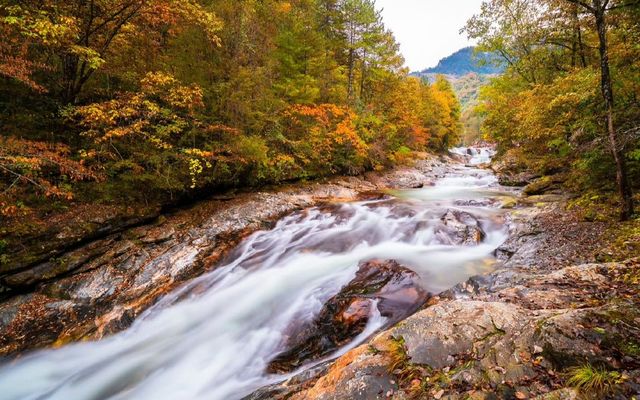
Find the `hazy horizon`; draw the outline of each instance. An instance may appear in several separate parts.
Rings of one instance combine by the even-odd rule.
[[[439,60],[462,48],[476,44],[459,32],[469,18],[480,10],[481,0],[450,0],[446,2],[437,2],[433,0],[377,0],[376,5],[382,12],[385,26],[393,32],[401,47],[401,51],[406,60],[404,64],[414,72],[435,66]]]

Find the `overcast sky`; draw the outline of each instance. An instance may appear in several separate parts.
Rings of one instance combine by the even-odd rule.
[[[401,50],[406,60],[406,65],[413,71],[421,70],[430,67],[435,66],[440,59],[449,55],[461,48],[473,44],[464,35],[460,35],[459,31],[470,17],[480,11],[481,0],[377,0],[376,5],[383,10],[383,16],[386,27],[394,32],[396,38],[401,45]]]

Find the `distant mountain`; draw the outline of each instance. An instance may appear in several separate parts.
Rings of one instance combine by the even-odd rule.
[[[481,116],[476,113],[475,108],[478,103],[478,99],[480,88],[489,82],[492,76],[502,73],[505,68],[495,65],[494,61],[496,56],[489,53],[474,54],[474,47],[466,47],[441,60],[436,67],[426,69],[411,74],[433,83],[438,75],[443,75],[452,85],[461,105],[461,119],[464,126],[463,143],[471,144],[481,139],[480,127],[482,120]]]
[[[496,57],[489,53],[484,53],[474,54],[474,47],[466,47],[456,52],[451,55],[440,60],[437,66],[420,71],[416,75],[421,76],[431,74],[440,74],[461,76],[470,73],[475,73],[483,75],[492,74],[498,74],[502,72],[503,68],[497,66],[490,62]]]

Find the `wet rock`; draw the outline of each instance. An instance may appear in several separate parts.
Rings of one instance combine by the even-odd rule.
[[[516,339],[528,322],[522,310],[515,306],[501,303],[464,302],[446,303],[432,307],[410,319],[393,331],[393,335],[403,338],[411,361],[418,364],[424,364],[437,369],[453,366],[458,358],[491,344],[482,350],[488,351],[495,346],[496,338],[506,336]],[[503,355],[505,364],[498,363],[506,366],[510,360],[511,351]],[[469,321],[461,326],[458,321]]]
[[[568,388],[562,388],[564,389],[555,390],[551,392],[537,396],[533,399],[538,400],[577,400],[581,398],[580,393],[576,389]]]
[[[470,207],[490,207],[495,204],[496,204],[497,200],[493,199],[487,199],[475,200],[472,199],[468,200],[457,200],[453,203],[457,206]]]
[[[147,244],[155,244],[165,242],[171,239],[175,234],[175,228],[164,228],[160,227],[160,228],[151,229],[146,231],[142,236],[141,234],[140,242]]]
[[[69,253],[59,258],[51,260],[24,271],[7,276],[1,279],[2,283],[9,288],[22,288],[66,274],[77,269],[84,264],[104,254],[108,251],[114,240],[108,239],[102,241],[96,242]]]
[[[411,374],[411,382],[403,381],[393,393],[393,398],[432,398],[444,389],[443,399],[497,399],[502,398],[577,399],[584,395],[575,389],[565,387],[568,368],[587,364],[600,366],[628,377],[640,377],[637,347],[640,324],[637,302],[637,288],[621,283],[621,277],[638,276],[640,259],[632,259],[621,263],[593,264],[593,251],[603,242],[602,229],[597,223],[585,224],[569,214],[562,205],[560,196],[551,199],[544,207],[521,208],[512,212],[511,237],[497,252],[504,267],[486,276],[476,277],[441,295],[439,303],[419,312],[337,360],[325,375],[309,383],[310,387],[299,389],[295,398],[349,399],[356,394],[348,389],[365,385],[372,365],[392,372],[391,378],[395,383],[405,374]],[[610,398],[630,398],[638,393],[638,378],[630,378],[616,384],[615,392]],[[417,395],[412,388],[413,382],[434,387]],[[398,353],[398,343],[402,343],[403,351]]]
[[[484,399],[527,397],[538,399],[578,399],[581,395],[576,389],[564,388],[567,368],[586,364],[602,365],[611,370],[624,370],[628,376],[638,376],[639,356],[628,347],[628,343],[637,343],[640,321],[634,301],[625,299],[637,298],[637,290],[620,288],[621,276],[637,276],[640,260],[634,258],[623,263],[570,265],[573,261],[588,260],[591,243],[601,241],[600,230],[596,224],[585,225],[568,216],[564,208],[551,205],[544,208],[526,208],[515,211],[511,237],[499,250],[504,267],[487,276],[473,278],[455,289],[440,296],[441,302],[415,314],[393,328],[381,333],[369,342],[340,358],[327,374],[300,391],[294,398],[348,399],[354,394],[343,388],[358,387],[366,382],[365,371],[373,365],[397,370],[391,375],[394,382],[406,372],[419,376],[418,383],[442,385],[428,391],[424,398],[431,398],[441,390],[446,390],[442,398],[457,399],[473,398]],[[629,379],[616,387],[616,398],[628,398],[637,393],[636,380]],[[394,398],[415,398],[411,383],[405,382],[393,393]],[[398,366],[398,349],[389,343],[402,339],[406,359],[401,370]]]
[[[312,322],[294,331],[290,331],[286,346],[287,350],[276,357],[270,364],[269,372],[288,372],[294,370],[306,361],[321,358],[345,344],[363,332],[369,319],[373,312],[372,308],[376,307],[382,316],[386,318],[387,327],[409,316],[425,303],[429,297],[420,284],[420,279],[417,274],[393,261],[370,261],[361,264],[355,278],[335,296],[327,301],[318,315]]]
[[[542,194],[549,190],[553,185],[553,183],[550,177],[541,177],[530,183],[523,189],[523,193],[529,196]]]
[[[371,342],[356,349],[337,360],[326,374],[293,398],[351,399],[355,392],[344,389],[363,387],[373,378],[369,371],[392,371],[391,377],[381,376],[396,383],[407,370],[422,383],[434,382],[437,386],[430,390],[431,397],[443,390],[453,399],[472,398],[518,398],[517,393],[526,394],[527,398],[549,399],[562,398],[576,398],[577,391],[568,388],[551,391],[551,387],[558,389],[565,371],[571,366],[592,365],[608,365],[612,370],[611,355],[600,341],[585,328],[593,310],[540,310],[534,313],[514,304],[465,300],[456,300],[438,304],[417,313],[395,327],[376,336]],[[394,392],[394,398],[413,398],[409,382],[404,381]],[[398,365],[397,344],[401,338],[406,360]],[[600,313],[619,313],[607,306]],[[626,388],[619,388],[626,393],[633,393],[630,383]],[[482,392],[466,392],[470,388],[483,388]]]
[[[449,210],[440,218],[444,225],[437,234],[443,243],[455,245],[475,245],[481,242],[486,235],[480,226],[479,222],[472,214],[465,212],[453,210]]]
[[[482,387],[489,380],[498,385],[507,380],[511,382],[527,382],[536,374],[529,362],[530,358],[526,349],[534,340],[535,324],[525,311],[516,306],[507,304],[466,301],[454,301],[435,305],[417,313],[395,327],[377,336],[368,344],[360,347],[340,358],[325,376],[321,378],[309,389],[298,394],[295,399],[313,398],[348,399],[354,394],[343,388],[364,387],[370,378],[369,371],[393,371],[391,366],[397,367],[397,342],[401,338],[406,354],[406,361],[413,369],[420,368],[424,373],[445,376],[454,387]],[[466,398],[464,395],[456,397],[457,390],[437,386],[429,392],[433,396],[443,390],[454,398]],[[413,398],[402,386],[394,391],[394,398]],[[390,380],[396,384],[399,378],[392,373]]]
[[[517,200],[514,198],[508,197],[510,198],[505,198],[501,203],[501,208],[506,209],[512,209],[516,207],[517,205]]]
[[[60,259],[62,255],[92,241],[101,239],[113,234],[138,225],[150,222],[159,216],[159,208],[153,207],[138,208],[126,206],[106,206],[80,205],[72,207],[67,211],[48,217],[45,223],[41,221],[34,221],[24,225],[28,227],[28,233],[21,232],[12,236],[6,236],[0,237],[8,243],[6,253],[12,256],[0,266],[0,275],[15,274],[41,265],[40,271],[44,271],[42,267],[52,259]],[[22,278],[16,278],[22,286],[23,282],[37,280],[38,272],[29,277],[25,274]],[[57,269],[53,266],[48,266],[45,270],[49,276],[58,276],[54,273]],[[67,272],[64,268],[61,273]]]

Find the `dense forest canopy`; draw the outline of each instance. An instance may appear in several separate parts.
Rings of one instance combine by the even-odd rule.
[[[479,109],[484,119],[483,130],[486,138],[496,142],[506,157],[523,169],[535,170],[542,174],[562,174],[577,192],[600,192],[618,189],[622,218],[629,218],[633,212],[632,186],[640,184],[640,62],[640,1],[634,0],[539,0],[492,0],[483,2],[481,11],[468,22],[465,30],[470,37],[479,40],[479,50],[498,53],[508,65],[504,74],[495,78],[482,90]]]
[[[169,199],[202,189],[216,189],[377,169],[404,160],[410,151],[442,150],[457,142],[461,131],[458,102],[449,84],[442,79],[430,85],[408,75],[393,35],[384,26],[373,0],[70,0],[40,0],[36,1],[2,0],[0,7],[0,103],[2,135],[0,139],[0,211],[5,217],[25,212],[43,196],[52,199],[104,201]]]

